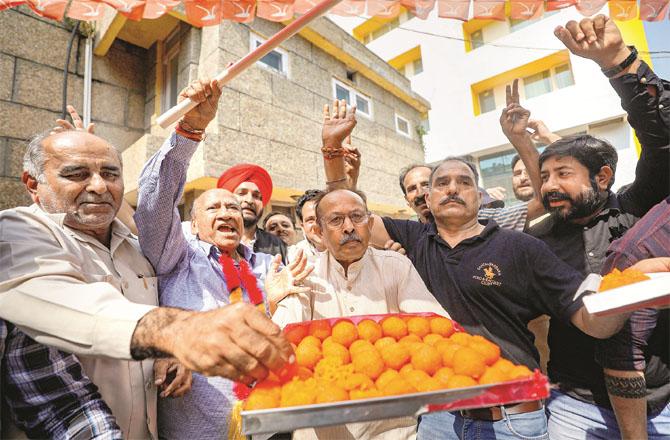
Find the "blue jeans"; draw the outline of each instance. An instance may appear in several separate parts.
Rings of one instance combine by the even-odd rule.
[[[531,412],[511,415],[503,413],[503,419],[495,422],[475,420],[462,417],[460,413],[442,412],[433,412],[420,417],[419,422],[417,440],[440,440],[444,439],[475,440],[548,440],[546,415],[544,409]]]
[[[558,390],[552,390],[550,398],[546,401],[546,408],[550,438],[564,440],[608,440],[621,437],[614,412],[606,408],[580,401]],[[647,418],[648,439],[670,439],[670,406],[666,406],[660,414]]]

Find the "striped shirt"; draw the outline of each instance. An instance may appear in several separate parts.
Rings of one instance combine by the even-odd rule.
[[[494,220],[500,228],[519,231],[523,231],[526,224],[528,212],[528,202],[524,202],[510,207],[500,208],[480,208],[478,215],[478,220]]]

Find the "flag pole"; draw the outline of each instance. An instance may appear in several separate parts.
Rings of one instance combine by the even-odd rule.
[[[277,47],[284,41],[294,35],[311,22],[325,13],[343,0],[324,0],[303,15],[282,29],[265,42],[252,51],[222,72],[215,77],[220,87],[229,82],[243,71]],[[175,122],[182,116],[195,107],[197,104],[189,99],[185,99],[168,110],[157,119],[157,123],[164,129]]]

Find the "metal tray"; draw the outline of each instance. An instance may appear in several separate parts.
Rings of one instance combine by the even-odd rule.
[[[328,426],[409,416],[416,417],[427,412],[441,410],[459,410],[543,399],[549,395],[548,379],[536,370],[533,377],[517,381],[463,388],[408,394],[404,395],[321,404],[262,410],[242,411],[243,434],[247,435],[289,432],[302,428]]]
[[[583,302],[588,312],[600,316],[612,315],[649,307],[670,305],[670,274],[666,273],[648,273],[651,279],[631,284],[605,291],[605,292],[592,294],[584,297]]]

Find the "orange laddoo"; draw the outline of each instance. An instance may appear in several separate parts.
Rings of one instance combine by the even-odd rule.
[[[463,346],[467,346],[471,342],[472,336],[464,332],[455,332],[448,338],[450,342]]]
[[[442,362],[444,366],[453,368],[453,358],[456,351],[460,350],[463,346],[453,343],[449,343],[440,350],[440,347],[436,347],[437,350],[442,352]]]
[[[447,339],[442,338],[444,339],[437,341],[434,345],[435,348],[442,357],[444,353],[448,346],[455,345]]]
[[[353,400],[372,398],[381,397],[383,396],[382,392],[375,388],[372,388],[364,390],[352,390],[350,393],[352,401]]]
[[[485,340],[474,340],[470,343],[469,347],[478,352],[484,357],[486,364],[490,366],[500,359],[500,347],[493,343],[484,339]]]
[[[316,403],[330,403],[340,401],[344,401],[349,399],[349,393],[345,390],[331,383],[327,383],[323,384],[320,384],[317,395],[316,399]]]
[[[383,389],[389,381],[396,377],[400,376],[399,375],[398,371],[397,371],[393,369],[387,369],[379,376],[375,382],[375,386],[379,389]]]
[[[303,381],[294,378],[294,380],[284,385],[281,390],[280,406],[285,407],[289,406],[306,405],[312,404],[315,402],[317,394],[317,382],[313,379],[308,379]]]
[[[305,344],[301,343],[295,350],[296,362],[299,366],[306,367],[312,369],[319,361],[323,357],[320,348],[312,344]]]
[[[650,277],[636,269],[628,268],[622,271],[616,268],[613,271],[603,277],[598,291],[601,292],[633,283],[650,279]]]
[[[329,322],[325,320],[321,320],[319,321],[312,321],[309,325],[308,331],[309,335],[315,336],[317,338],[322,341],[326,339],[330,335],[332,330]]]
[[[413,387],[418,389],[418,384],[432,378],[428,374],[423,371],[419,370],[413,370],[401,375],[406,381],[410,383]]]
[[[506,359],[501,358],[492,365],[491,368],[494,368],[500,371],[505,374],[507,374],[514,368],[514,364],[510,361]]]
[[[430,333],[423,338],[423,342],[429,345],[434,346],[440,341],[444,340],[444,338],[440,335],[434,333]]]
[[[412,353],[411,360],[413,366],[415,370],[420,370],[425,372],[429,375],[433,375],[442,365],[440,356],[437,350],[430,346],[426,345],[419,348]]]
[[[322,353],[324,358],[331,357],[338,357],[342,360],[342,364],[346,364],[350,362],[351,359],[349,351],[346,347],[336,342],[331,342],[323,347]]]
[[[430,333],[430,323],[428,319],[423,317],[413,317],[407,321],[407,328],[409,333],[418,336],[419,338],[423,338]]]
[[[413,393],[417,391],[415,387],[413,386],[406,380],[401,376],[394,378],[388,382],[382,391],[383,394],[387,396],[398,395],[404,394]]]
[[[360,373],[353,373],[344,375],[337,380],[336,384],[341,387],[348,391],[356,389],[369,389],[374,387],[374,382],[367,375]]]
[[[284,332],[287,340],[293,344],[298,345],[303,338],[308,335],[308,331],[307,326],[299,325],[289,330]]]
[[[463,347],[456,351],[453,357],[453,364],[452,368],[457,375],[466,375],[477,379],[486,371],[486,364],[484,358],[481,354],[469,347]]]
[[[450,319],[442,317],[433,317],[430,321],[430,326],[431,332],[442,336],[446,338],[450,336],[454,332],[454,328],[453,323]]]
[[[416,386],[417,390],[421,392],[433,391],[445,388],[445,384],[438,380],[430,377],[420,382]]]
[[[374,347],[378,350],[381,351],[381,349],[385,346],[392,345],[390,344],[395,344],[396,342],[395,338],[386,336],[379,339],[374,343]]]
[[[393,369],[398,370],[410,360],[410,353],[408,348],[402,344],[398,343],[394,343],[384,347],[379,351],[386,366]]]
[[[525,378],[532,376],[532,371],[523,365],[517,365],[512,368],[508,373],[509,380],[515,380]]]
[[[324,348],[331,343],[334,342],[332,336],[333,335],[329,336],[323,340],[321,345],[323,349]]]
[[[423,342],[421,338],[417,335],[413,334],[409,334],[409,335],[403,337],[398,340],[399,343],[410,344],[417,343],[421,343]]]
[[[409,363],[405,365],[399,370],[399,372],[402,376],[403,375],[410,371],[411,371],[414,369],[411,363]]]
[[[274,408],[278,407],[280,404],[280,398],[275,394],[266,392],[258,391],[254,389],[247,398],[244,404],[245,410],[256,410]]]
[[[311,344],[312,345],[316,346],[317,348],[321,348],[322,346],[322,341],[316,337],[311,335],[308,335],[303,338],[298,344],[298,346]]]
[[[356,372],[364,374],[374,380],[378,378],[385,368],[385,362],[376,350],[369,350],[367,351],[361,352],[356,355],[353,360],[354,369]]]
[[[434,378],[438,380],[444,384],[446,384],[449,378],[455,374],[453,370],[449,367],[441,367],[433,376]]]
[[[382,337],[382,327],[377,323],[369,319],[363,319],[357,326],[358,334],[360,339],[366,340],[374,344],[378,340]]]
[[[341,320],[334,325],[332,329],[332,334],[331,334],[333,341],[338,343],[348,348],[354,341],[358,339],[358,332],[356,327],[351,321],[347,320]]]
[[[399,339],[407,335],[408,333],[407,325],[404,320],[396,316],[393,316],[386,318],[382,321],[381,325],[384,336],[389,336],[394,338]]]
[[[475,386],[477,385],[477,382],[472,378],[468,376],[456,374],[449,378],[445,386],[450,389],[457,388],[461,388]]]
[[[358,353],[364,351],[375,349],[373,344],[366,340],[359,339],[353,342],[349,347],[349,351],[352,357],[352,358]]]
[[[479,379],[479,384],[483,385],[486,384],[491,384],[505,382],[507,379],[507,375],[500,370],[494,368],[488,367]]]

